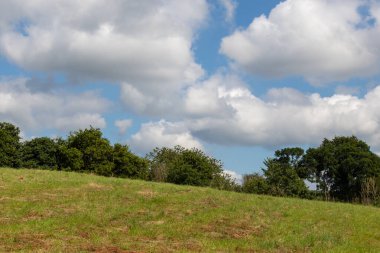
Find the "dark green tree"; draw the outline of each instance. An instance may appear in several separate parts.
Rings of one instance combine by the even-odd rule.
[[[35,138],[31,140],[24,142],[21,147],[21,154],[22,166],[28,168],[45,168],[56,169],[58,166],[57,160],[58,144],[53,140],[47,137],[41,137],[39,138]]]
[[[300,178],[305,179],[310,179],[312,173],[311,172],[308,168],[308,167],[304,165],[304,159],[303,161],[304,153],[305,153],[303,149],[299,147],[293,147],[289,148],[285,148],[280,150],[275,151],[275,157],[273,160],[280,163],[289,165],[289,166],[295,170]]]
[[[114,166],[112,172],[114,176],[122,177],[135,178],[147,180],[149,176],[149,164],[147,160],[139,157],[134,154],[129,150],[128,146],[119,144],[115,144],[113,151],[113,160]]]
[[[20,149],[20,135],[19,137],[20,132],[19,128],[10,123],[2,122],[0,124],[0,166],[14,167],[18,167],[21,165],[19,149]]]
[[[308,189],[303,180],[298,176],[297,172],[289,163],[285,163],[279,162],[274,159],[267,159],[264,163],[267,169],[263,169],[265,179],[268,185],[268,190],[269,194],[277,196],[285,196],[304,197],[308,197]]]
[[[82,155],[83,164],[80,169],[82,171],[86,171],[93,172],[100,175],[110,176],[112,175],[113,165],[112,159],[113,155],[113,149],[108,140],[102,137],[102,133],[99,129],[91,127],[90,129],[81,130],[74,132],[70,134],[67,140],[67,146],[68,150],[71,155],[77,156],[75,149],[80,151]]]
[[[57,156],[57,162],[58,170],[79,171],[83,170],[84,167],[83,156],[82,152],[76,148],[71,147],[73,148],[68,147],[68,142],[65,140],[61,139],[57,139],[57,143],[58,147],[56,158]]]
[[[202,151],[198,149],[187,149],[177,146],[172,149],[168,148],[157,148],[147,156],[151,165],[151,176],[154,181],[157,177],[160,180],[166,181],[171,183],[202,186],[210,186],[214,178],[222,173],[222,163],[218,160],[207,155]]]
[[[304,164],[310,168],[313,172],[316,183],[319,191],[323,193],[326,199],[331,198],[344,201],[352,201],[360,199],[361,185],[368,178],[380,176],[380,159],[377,155],[370,151],[370,147],[363,141],[353,136],[350,137],[336,137],[331,140],[325,139],[318,148],[312,148],[307,151],[304,160]]]
[[[262,194],[269,194],[269,186],[265,178],[257,173],[252,174],[244,175],[243,180],[242,191],[247,193]]]

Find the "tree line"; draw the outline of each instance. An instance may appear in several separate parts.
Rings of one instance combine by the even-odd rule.
[[[92,173],[104,176],[122,177],[161,182],[210,187],[225,190],[259,194],[352,202],[360,202],[368,204],[380,205],[380,158],[372,152],[367,144],[354,136],[348,137],[336,137],[331,140],[325,139],[319,147],[304,150],[298,147],[286,148],[276,151],[274,157],[265,159],[262,173],[256,173],[245,175],[241,186],[227,174],[223,170],[223,165],[221,161],[209,156],[199,149],[188,149],[178,146],[171,148],[156,148],[145,157],[141,157],[131,152],[128,146],[117,143],[112,145],[103,135],[100,129],[91,127],[87,129],[72,132],[65,138],[56,138],[40,137],[25,141],[21,140],[19,127],[3,121],[0,125],[0,167],[61,170],[68,171]],[[313,184],[314,188],[310,190],[307,184]]]
[[[363,141],[354,136],[348,137],[340,136],[331,140],[325,139],[319,147],[313,148],[309,148],[306,152],[301,148],[286,148],[276,151],[273,158],[266,159],[264,163],[265,167],[262,174],[256,174],[244,175],[243,191],[253,193],[274,195],[275,196],[291,196],[305,198],[361,203],[380,205],[380,157],[371,151],[369,146]],[[313,184],[316,188],[311,190],[307,187],[306,182]]]
[[[128,146],[117,143],[112,145],[108,139],[104,138],[100,129],[91,127],[87,129],[72,132],[65,138],[56,138],[40,137],[25,141],[21,141],[19,128],[10,123],[2,122],[0,126],[0,167],[61,170],[68,171],[92,173],[104,176],[120,177],[199,186],[207,186],[227,190],[237,190],[239,187],[231,177],[223,172],[223,166],[221,161],[207,155],[203,151],[196,149],[188,149],[178,146],[171,148],[156,148],[145,157],[140,157],[130,151]]]

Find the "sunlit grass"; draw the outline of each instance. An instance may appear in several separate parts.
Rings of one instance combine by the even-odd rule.
[[[324,252],[380,252],[380,209],[374,207],[252,195],[220,191],[207,188],[190,187],[131,180],[99,177],[92,175],[49,171],[0,169],[0,251],[51,252],[124,252],[128,251],[143,252]]]

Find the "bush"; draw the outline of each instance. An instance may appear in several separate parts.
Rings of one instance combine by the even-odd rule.
[[[243,178],[243,180],[242,191],[246,193],[263,194],[268,194],[269,192],[269,187],[265,178],[257,173],[253,173],[255,174],[245,175]]]
[[[29,141],[24,142],[21,147],[21,156],[22,166],[28,168],[46,168],[55,169],[58,167],[57,158],[57,154],[59,146],[55,141],[47,137],[43,137],[39,138],[35,138]]]
[[[115,144],[113,151],[113,160],[114,166],[112,170],[112,175],[115,176],[122,177],[135,178],[147,180],[149,178],[148,161],[135,155],[131,152],[129,150],[128,146],[123,145],[119,144]]]
[[[214,178],[221,175],[222,171],[222,166],[221,162],[207,155],[202,151],[198,149],[187,149],[177,146],[172,149],[168,148],[156,148],[146,157],[149,159],[151,168],[150,173],[151,180],[163,180],[170,183],[190,185],[203,186],[210,186]]]
[[[74,151],[75,149],[81,152],[83,162],[82,165],[79,161],[75,161],[75,167],[81,165],[80,170],[85,171],[93,172],[102,175],[112,175],[112,168],[113,166],[112,161],[113,149],[108,140],[102,137],[102,132],[98,129],[91,127],[90,129],[80,130],[76,132],[71,133],[68,138],[67,143],[67,148],[66,152],[69,152],[70,155],[74,155],[75,158],[79,158],[77,151]]]
[[[214,176],[213,180],[211,182],[210,187],[221,190],[232,191],[240,192],[241,190],[241,186],[228,174],[223,172]]]
[[[269,188],[268,193],[275,196],[281,196],[308,197],[308,189],[304,182],[298,175],[295,169],[288,164],[281,163],[271,159],[269,159],[264,162],[267,168],[263,170],[265,178]]]
[[[21,163],[19,151],[20,145],[20,138],[19,136],[20,132],[19,128],[10,123],[2,122],[0,124],[0,166],[5,167],[3,166],[10,167],[20,167]]]

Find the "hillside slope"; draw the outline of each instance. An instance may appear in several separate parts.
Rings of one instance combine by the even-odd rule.
[[[0,169],[0,251],[47,252],[175,252],[314,252],[380,252],[380,209],[366,206],[269,197],[219,191],[207,188],[200,188],[103,177],[75,173],[29,170]]]

